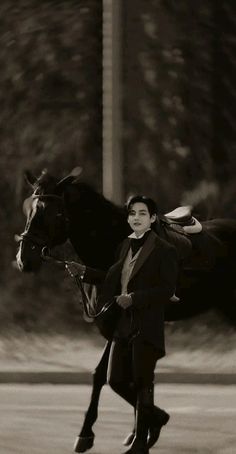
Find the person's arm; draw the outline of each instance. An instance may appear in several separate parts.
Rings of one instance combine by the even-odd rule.
[[[136,291],[132,292],[130,295],[132,299],[132,303],[133,307],[137,308],[145,308],[149,304],[154,304],[159,302],[168,301],[173,295],[175,291],[176,287],[177,276],[178,270],[177,255],[174,247],[166,248],[165,254],[162,259],[160,271],[160,275],[159,280],[160,284],[154,287]]]
[[[73,261],[69,262],[67,261],[65,266],[67,270],[71,277],[78,277],[85,282],[91,284],[96,285],[100,284],[104,281],[106,274],[104,271],[88,267],[83,264],[78,263]]]
[[[85,282],[93,285],[97,285],[102,284],[105,279],[107,272],[100,270],[88,267],[86,265],[73,261],[67,261],[65,266],[71,277],[78,277],[84,281]],[[121,257],[125,243],[126,240],[119,244],[115,254],[116,260],[117,260]]]
[[[102,270],[94,269],[95,268],[86,267],[85,270],[82,280],[87,283],[91,284],[96,285],[102,284],[105,279],[106,276],[106,272]]]

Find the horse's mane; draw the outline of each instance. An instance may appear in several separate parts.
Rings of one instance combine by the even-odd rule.
[[[126,212],[125,207],[120,206],[109,200],[105,198],[103,194],[99,192],[86,182],[82,181],[78,181],[78,182],[72,184],[73,187],[76,188],[81,198],[83,194],[86,195],[86,201],[93,201],[93,203],[97,203],[97,206],[99,206],[99,208],[103,208],[108,209],[111,213],[118,214],[122,214],[123,217]]]

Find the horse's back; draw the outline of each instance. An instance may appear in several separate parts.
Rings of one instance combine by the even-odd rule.
[[[221,268],[222,266],[230,264],[230,258],[236,254],[236,220],[228,219],[213,219],[202,222],[202,231],[198,233],[186,235],[182,234],[176,230],[173,230],[170,226],[163,224],[162,227],[161,232],[168,241],[176,247],[179,259],[185,268],[190,269],[196,269],[208,271],[213,270],[216,266]]]
[[[229,264],[230,257],[235,255],[236,249],[236,220],[228,219],[223,219],[219,218],[201,222],[203,228],[201,233],[191,236],[192,244],[194,249],[198,251],[199,256],[207,262],[210,268],[214,267],[216,265],[225,265]]]
[[[224,218],[217,218],[215,219],[208,220],[202,222],[203,230],[208,233],[216,236],[219,240],[228,242],[233,240],[236,241],[236,220],[232,219]]]

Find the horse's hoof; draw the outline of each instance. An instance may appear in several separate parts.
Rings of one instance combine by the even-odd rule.
[[[78,436],[74,444],[74,451],[77,453],[81,453],[91,449],[94,443],[94,435],[86,437],[84,437]]]
[[[129,446],[133,441],[135,437],[135,432],[130,432],[124,440],[123,443],[124,446]]]

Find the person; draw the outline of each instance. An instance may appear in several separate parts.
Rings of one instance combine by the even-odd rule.
[[[126,442],[126,445],[131,444],[125,454],[149,454],[149,448],[156,442],[159,437],[161,429],[169,420],[169,414],[154,405],[154,373],[157,361],[165,355],[164,322],[164,306],[175,293],[178,269],[176,249],[166,241],[160,238],[155,231],[155,226],[158,219],[157,207],[152,199],[142,195],[131,197],[127,204],[128,216],[128,222],[133,232],[124,241],[121,246],[118,261],[108,270],[98,300],[100,307],[112,298],[120,308],[119,316],[114,330],[109,358],[107,380],[112,389],[135,408],[135,431]],[[85,282],[91,282],[99,276],[94,269],[72,262],[67,262],[68,271],[74,276],[81,276]],[[152,435],[148,439],[148,433]]]

